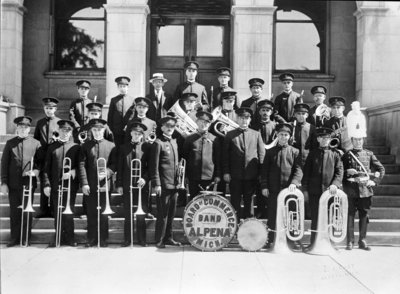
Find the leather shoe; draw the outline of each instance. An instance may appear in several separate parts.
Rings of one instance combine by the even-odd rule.
[[[131,244],[131,242],[129,241],[124,241],[121,245],[121,247],[129,247]]]
[[[86,248],[93,247],[97,245],[97,242],[96,242],[92,240],[92,241],[87,242],[85,245]]]
[[[265,249],[271,249],[272,247],[272,243],[269,242],[265,244],[267,245],[264,246]]]
[[[165,246],[166,245],[177,246],[181,246],[181,243],[176,241],[171,238],[170,238],[164,241]]]
[[[346,250],[352,250],[353,248],[353,242],[348,242],[346,248]]]
[[[11,240],[11,241],[7,243],[6,247],[13,247],[19,244],[20,243],[16,240]]]
[[[71,241],[63,243],[63,245],[71,247],[77,247],[78,246],[77,242]]]
[[[51,242],[50,244],[49,242],[48,248],[55,248],[56,247],[56,243],[55,242]]]
[[[358,242],[359,248],[360,249],[368,251],[372,250],[371,249],[367,244],[365,240],[362,240]]]
[[[147,243],[144,241],[140,241],[138,244],[143,247],[147,247]]]
[[[101,241],[100,243],[100,247],[104,248],[107,247],[108,247],[108,243],[105,241]]]
[[[160,249],[162,249],[166,247],[164,243],[161,241],[157,243],[156,242],[156,247]]]

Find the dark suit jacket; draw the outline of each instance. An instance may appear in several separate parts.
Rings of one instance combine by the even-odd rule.
[[[349,137],[347,125],[347,118],[344,116],[340,117],[342,118],[332,117],[324,123],[324,127],[330,128],[337,132],[337,138],[339,138],[340,142],[340,144],[338,148],[345,152],[352,149],[353,148],[350,137]]]
[[[298,122],[294,129],[293,147],[297,148],[299,150],[301,158],[301,166],[304,166],[305,162],[310,150],[317,148],[319,146],[316,135],[315,127],[309,123],[305,122],[302,126]]]
[[[111,99],[110,104],[108,115],[107,122],[112,132],[116,136],[120,136],[124,134],[124,129],[127,123],[125,116],[126,113],[134,103],[134,99],[130,96],[126,95],[117,95]]]
[[[71,103],[70,108],[69,118],[74,124],[76,129],[82,126],[86,123],[86,121],[88,111],[86,107],[86,105],[93,102],[92,100],[88,99],[89,98],[85,99],[78,98]]]
[[[204,85],[200,84],[196,82],[190,83],[186,81],[186,82],[183,83],[177,86],[175,93],[174,98],[175,99],[173,104],[177,101],[175,100],[181,99],[183,93],[195,93],[198,95],[197,102],[201,103],[203,105],[208,105],[207,93],[205,88]]]
[[[223,157],[223,174],[230,174],[232,179],[245,180],[255,180],[259,175],[259,171],[265,155],[265,149],[260,133],[252,129],[248,129],[243,132],[240,128],[238,128],[227,133],[224,140]]]
[[[213,88],[213,92],[212,107],[213,109],[218,106],[222,106],[221,92],[222,93],[228,91],[234,91],[234,89],[228,86],[224,88],[223,88],[219,86]],[[237,101],[235,101],[235,104],[234,109],[238,108],[237,107]],[[210,99],[210,105],[211,103],[211,97]]]
[[[57,130],[58,126],[57,122],[61,119],[57,117],[50,119],[46,117],[45,117],[37,121],[34,135],[34,139],[39,140],[42,146],[46,146],[53,142],[52,137],[53,132]],[[49,123],[49,129],[47,134],[47,132],[47,123]]]
[[[162,95],[162,101],[164,102],[161,109],[159,108],[159,104],[158,99],[155,94],[154,88],[152,88],[150,92],[146,97],[147,98],[148,98],[152,101],[152,105],[149,109],[146,116],[155,121],[156,122],[160,120],[160,118],[165,116],[168,110],[172,107],[173,103],[173,100],[171,95],[163,91],[161,97]]]
[[[283,92],[274,98],[273,102],[275,103],[275,110],[277,110],[279,115],[289,123],[292,119],[294,112],[294,105],[298,103],[302,103],[303,101],[300,94],[292,90],[288,96],[285,92]]]

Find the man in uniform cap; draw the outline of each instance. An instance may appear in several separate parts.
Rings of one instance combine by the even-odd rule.
[[[199,66],[198,62],[193,61],[187,61],[184,66],[186,79],[185,82],[177,86],[174,97],[176,99],[181,99],[184,93],[194,93],[197,95],[196,100],[198,106],[195,108],[202,106],[203,110],[207,110],[209,106],[208,104],[207,93],[204,85],[200,84],[195,81],[198,72]]]
[[[115,143],[117,148],[124,143],[124,138],[125,134],[124,129],[127,124],[127,120],[125,119],[125,115],[128,110],[134,103],[134,98],[128,95],[129,86],[130,78],[125,76],[120,76],[115,79],[118,88],[119,94],[111,99],[110,104],[108,115],[107,122],[111,130],[114,135]]]
[[[241,107],[246,107],[250,108],[255,115],[255,116],[252,121],[252,124],[259,120],[259,116],[258,112],[257,105],[261,100],[265,100],[262,98],[263,86],[265,82],[260,78],[253,78],[248,81],[250,90],[252,95],[251,97],[241,102]]]
[[[339,139],[339,144],[338,149],[344,152],[348,151],[348,150],[352,149],[351,141],[348,132],[347,124],[347,120],[344,114],[346,99],[342,97],[338,96],[333,97],[329,98],[329,102],[331,109],[331,117],[329,120],[325,121],[323,126],[334,130],[335,134],[335,137]]]
[[[87,119],[86,106],[88,103],[92,102],[88,97],[89,92],[91,87],[91,83],[89,81],[85,80],[80,80],[76,82],[77,90],[78,90],[79,98],[73,101],[70,106],[69,119],[74,122],[74,125],[76,129],[78,129],[86,123],[87,123]]]
[[[231,200],[232,204],[236,211],[238,217],[247,218],[253,216],[253,207],[252,198],[256,190],[260,167],[264,159],[265,153],[264,145],[260,133],[249,128],[250,123],[253,113],[250,108],[242,107],[237,110],[239,128],[229,131],[224,138],[223,161],[223,173],[224,181],[230,184]],[[244,209],[243,214],[240,213],[240,204],[243,197]]]
[[[216,71],[218,78],[219,86],[215,89],[212,88],[212,93],[211,100],[210,102],[213,109],[218,106],[222,106],[222,99],[221,94],[224,92],[229,91],[233,91],[233,89],[229,86],[229,82],[231,78],[231,69],[227,67],[221,67],[216,70]]]
[[[175,215],[178,193],[178,174],[182,174],[183,171],[179,169],[178,165],[179,155],[176,140],[171,137],[175,129],[177,118],[168,115],[160,119],[159,124],[161,128],[162,134],[152,145],[149,168],[150,168],[150,177],[157,199],[157,216],[155,238],[157,248],[165,248],[166,245],[180,246],[180,243],[173,239],[172,228],[172,223]]]
[[[261,181],[262,195],[267,198],[268,222],[268,227],[274,230],[276,225],[277,198],[279,193],[283,189],[288,188],[290,192],[294,192],[296,188],[300,186],[301,182],[302,174],[299,152],[297,149],[289,145],[289,140],[292,135],[293,129],[293,125],[286,123],[276,125],[277,140],[277,144],[271,148],[267,150],[261,172]],[[271,230],[269,233],[267,247],[271,246],[275,239],[275,234]]]
[[[316,116],[315,112],[318,106],[323,105],[326,98],[327,89],[323,86],[315,86],[311,88],[311,92],[313,96],[313,99],[315,103],[315,105],[311,107],[307,120],[307,122],[308,122],[316,127],[321,127],[323,124],[324,119],[329,119],[329,117],[327,118],[326,117],[322,118],[321,116]]]
[[[303,170],[304,175],[302,180],[303,188],[308,191],[311,217],[311,229],[314,230],[311,234],[311,243],[309,249],[313,245],[315,238],[315,231],[317,228],[319,205],[319,201],[321,194],[329,188],[330,194],[336,194],[337,189],[341,186],[343,175],[343,165],[340,154],[336,150],[332,150],[329,146],[333,130],[329,128],[322,127],[316,129],[316,133],[319,146],[318,148],[311,150],[306,160]]]
[[[237,100],[237,92],[233,90],[229,90],[221,93],[220,97],[222,101],[222,110],[221,108],[222,113],[230,119],[235,122],[237,121],[237,115],[235,111],[238,108],[236,104]]]
[[[62,213],[68,205],[74,210],[76,194],[79,187],[79,183],[77,175],[77,171],[79,166],[79,158],[80,148],[78,144],[74,143],[72,136],[74,124],[71,120],[58,120],[58,126],[59,138],[56,142],[49,146],[46,156],[43,172],[43,180],[44,192],[46,196],[51,198],[54,204],[53,213],[55,220],[61,216],[61,232],[60,245],[65,245],[74,247],[78,246],[74,238],[74,225],[73,214],[64,214]],[[62,203],[58,203],[59,199],[59,186],[69,187],[69,191],[63,191],[63,198]],[[65,158],[69,158],[70,162],[70,169],[64,168],[63,164]],[[56,247],[56,241],[50,242],[50,247]],[[62,206],[61,214],[59,217],[59,206]],[[54,221],[55,228],[57,231],[57,221]],[[70,185],[67,184],[70,179]],[[68,200],[68,193],[70,198]]]
[[[279,76],[280,81],[282,82],[283,88],[283,92],[277,96],[276,96],[274,100],[275,106],[277,112],[284,120],[288,122],[292,121],[293,116],[294,112],[294,105],[298,103],[303,103],[302,95],[292,90],[294,78],[294,75],[290,73],[284,73]]]
[[[154,73],[149,81],[152,85],[150,92],[146,97],[150,99],[152,103],[152,106],[150,106],[147,116],[154,121],[158,121],[162,117],[166,116],[167,112],[172,106],[174,101],[170,94],[165,92],[163,88],[165,84],[168,80],[164,76],[162,73]]]
[[[40,141],[42,148],[43,155],[45,155],[49,146],[57,140],[58,133],[57,132],[58,127],[57,124],[60,118],[56,116],[57,106],[59,102],[58,98],[50,97],[46,97],[42,99],[45,117],[39,119],[36,125],[34,136],[36,140]],[[43,186],[41,186],[40,207],[40,212],[35,218],[50,217],[53,211],[53,204],[52,200],[45,196],[43,190]],[[40,169],[43,170],[43,162]]]
[[[145,142],[144,135],[147,130],[147,126],[139,121],[141,120],[132,120],[127,127],[126,132],[130,134],[131,142],[127,142],[121,146],[118,156],[118,168],[116,185],[118,193],[123,195],[124,203],[124,214],[125,218],[124,227],[124,242],[122,243],[122,247],[126,247],[132,244],[131,236],[133,236],[134,224],[131,224],[134,220],[133,214],[135,210],[131,211],[131,207],[135,203],[138,204],[138,189],[134,187],[142,189],[142,196],[141,200],[142,208],[146,214],[149,210],[149,200],[147,196],[149,189],[149,163],[151,146],[149,143]],[[136,218],[137,222],[136,227],[136,231],[138,243],[143,247],[147,246],[146,239],[146,232],[145,215],[137,215]],[[141,164],[141,177],[132,179],[134,188],[130,187],[131,179],[131,174],[132,168],[138,168],[138,165],[131,166],[131,161],[135,159],[139,159]],[[130,193],[133,193],[133,203],[131,203]]]
[[[21,225],[21,216],[22,210],[18,207],[22,205],[23,191],[23,185],[29,190],[30,177],[33,177],[31,190],[32,200],[33,200],[34,191],[37,185],[37,179],[39,174],[40,162],[43,161],[42,154],[40,151],[40,142],[29,135],[32,118],[25,116],[21,116],[14,119],[17,128],[16,130],[17,136],[7,141],[2,154],[1,163],[1,191],[4,195],[8,194],[10,209],[10,240],[6,247],[11,247],[21,243],[28,246],[31,233],[32,217],[32,213],[25,212],[24,223]],[[27,228],[26,229],[28,217],[29,221],[28,236],[26,236]],[[22,240],[20,240],[21,226],[23,226],[23,233]],[[29,198],[25,196],[25,209]],[[28,244],[25,244],[25,240],[28,240]],[[33,167],[31,164],[33,161]]]
[[[183,148],[183,156],[186,160],[186,174],[189,181],[189,187],[190,199],[192,199],[200,193],[200,185],[204,189],[212,184],[216,185],[220,182],[221,174],[220,164],[221,148],[221,144],[219,138],[208,132],[213,117],[211,113],[203,111],[200,111],[196,113],[197,119],[198,132],[192,134],[186,137]]]
[[[116,149],[114,143],[108,141],[104,139],[104,133],[107,122],[102,119],[93,119],[91,123],[91,130],[93,134],[93,140],[87,141],[81,146],[81,151],[79,161],[79,175],[84,197],[87,197],[87,212],[88,228],[87,237],[88,241],[85,247],[91,247],[96,246],[99,242],[101,247],[107,247],[108,229],[108,215],[101,213],[105,210],[106,196],[106,192],[100,192],[100,211],[97,207],[98,191],[98,181],[100,181],[100,185],[103,189],[106,183],[116,171],[117,165]],[[106,173],[98,175],[97,162],[98,158],[104,158],[106,162]],[[100,240],[98,240],[98,226],[100,226]],[[98,213],[100,213],[100,225],[97,221]]]

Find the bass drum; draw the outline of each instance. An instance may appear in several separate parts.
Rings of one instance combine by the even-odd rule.
[[[206,191],[202,191],[200,195],[196,196],[186,207],[184,213],[183,223],[185,234],[191,245],[200,250],[205,251],[216,251],[228,245],[236,232],[237,220],[235,211],[230,202],[223,197],[219,196],[220,192]]]
[[[250,218],[245,220],[240,224],[237,236],[238,241],[243,250],[250,251],[257,251],[261,249],[266,243],[268,239],[268,233],[267,226],[261,221],[254,218]]]

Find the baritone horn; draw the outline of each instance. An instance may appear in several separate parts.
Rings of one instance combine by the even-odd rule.
[[[304,204],[304,194],[297,188],[292,194],[287,187],[279,193],[277,200],[277,213],[276,218],[275,241],[272,249],[271,250],[272,253],[288,253],[292,252],[287,245],[287,238],[292,241],[297,241],[301,240],[304,234],[304,217],[305,213]]]
[[[223,137],[227,134],[226,133],[232,130],[239,128],[239,125],[235,122],[222,113],[222,109],[221,106],[217,106],[212,112],[213,119],[215,123],[214,126],[214,131],[219,135]]]
[[[337,252],[336,251],[331,244],[331,241],[335,243],[341,242],[346,238],[347,230],[348,208],[348,202],[347,195],[341,190],[337,189],[336,194],[331,194],[329,190],[325,191],[321,196],[319,201],[318,220],[315,242],[307,253],[319,255],[329,255]],[[333,200],[331,204],[328,203],[331,199]]]
[[[178,166],[178,183],[177,188],[180,189],[184,190],[185,188],[185,176],[186,160],[183,158],[182,158],[179,163]]]
[[[176,131],[180,133],[183,137],[187,137],[187,136],[196,132],[197,132],[198,128],[197,124],[190,118],[180,106],[179,104],[179,100],[175,102],[175,103],[168,111],[168,112],[172,112],[175,114],[175,118],[177,119],[176,127]]]
[[[32,205],[32,194],[33,180],[33,176],[29,176],[29,184],[27,188],[24,184],[23,188],[22,203],[18,208],[22,209],[21,215],[21,219],[20,242],[20,246],[23,247],[28,247],[29,245],[29,235],[30,217],[29,213],[31,213],[35,212]],[[26,219],[25,242],[24,244],[24,240],[23,236],[24,232],[25,212],[26,214]],[[33,158],[32,156],[30,163],[31,167],[30,172],[32,175],[33,169]]]

